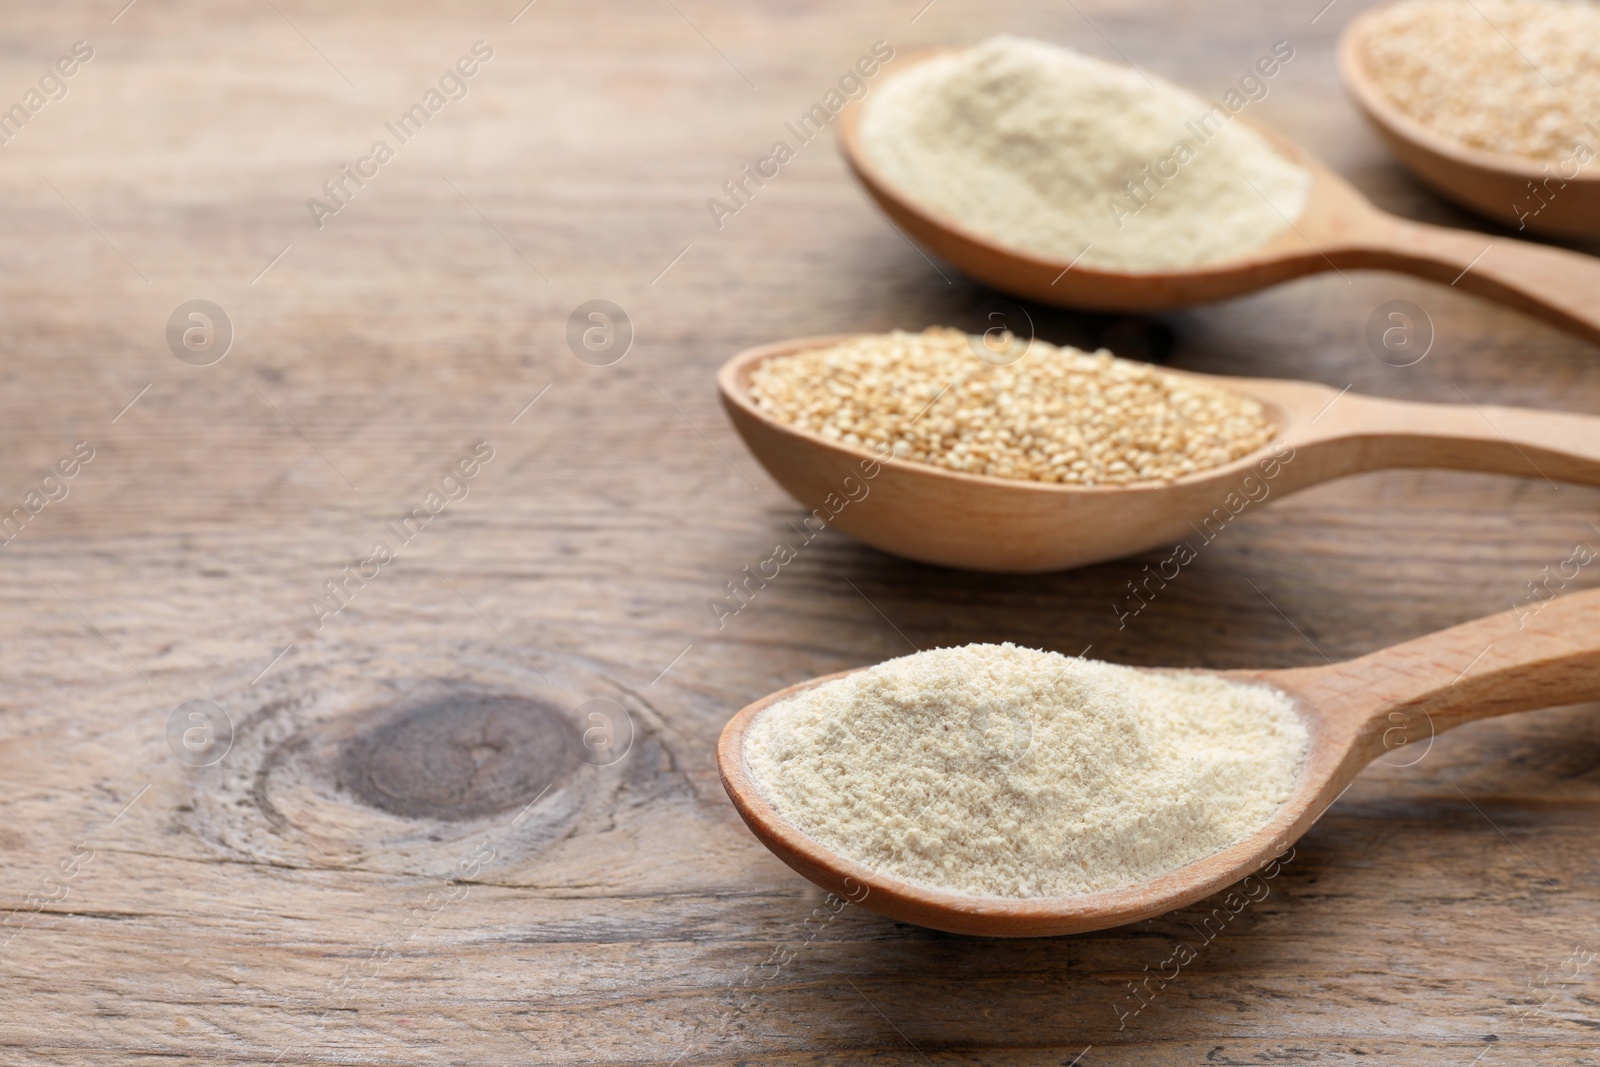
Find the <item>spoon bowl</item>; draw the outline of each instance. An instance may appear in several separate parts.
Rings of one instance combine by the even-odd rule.
[[[1423,183],[1442,196],[1490,220],[1513,229],[1569,239],[1600,239],[1600,174],[1546,161],[1487,152],[1442,137],[1406,114],[1391,102],[1368,72],[1360,44],[1383,9],[1372,8],[1353,19],[1343,31],[1338,50],[1339,67],[1349,93],[1396,157]]]
[[[1134,272],[1107,270],[1071,260],[1046,259],[1002,245],[925,206],[887,180],[873,163],[860,137],[861,114],[876,98],[870,95],[842,110],[836,123],[841,150],[850,169],[883,212],[913,241],[975,278],[998,289],[1052,304],[1097,310],[1147,312],[1169,309],[1238,296],[1313,273],[1351,269],[1390,269],[1446,283],[1537,315],[1594,342],[1600,342],[1600,306],[1592,297],[1600,285],[1600,261],[1576,252],[1409,221],[1383,212],[1332,171],[1288,141],[1237,117],[1313,176],[1305,207],[1278,236],[1229,260],[1176,269]],[[937,52],[912,59],[906,67],[949,53]]]
[[[1600,484],[1600,417],[1473,404],[1447,405],[1401,402],[1363,396],[1312,383],[1212,376],[1169,370],[1163,372],[1219,387],[1260,401],[1276,430],[1274,442],[1231,463],[1171,481],[1095,487],[992,477],[884,457],[783,424],[759,407],[750,393],[750,375],[763,360],[850,339],[833,335],[784,341],[743,351],[720,369],[717,386],[735,428],[767,471],[810,512],[803,525],[813,532],[830,525],[880,550],[921,562],[982,571],[1018,573],[1051,572],[1183,543],[1196,553],[1241,514],[1298,489],[1357,472],[1398,467],[1451,468]]]
[[[1211,672],[1228,679],[1272,686],[1293,698],[1311,739],[1290,798],[1266,825],[1236,844],[1178,870],[1124,888],[1066,897],[1012,898],[971,896],[890,878],[830,850],[784,819],[767,801],[745,763],[744,744],[749,727],[765,710],[800,691],[855,672],[848,671],[790,686],[743,708],[723,729],[716,752],[722,781],[739,814],[760,842],[801,875],[847,900],[894,919],[954,933],[1009,937],[1058,935],[1108,928],[1160,915],[1213,894],[1253,875],[1261,876],[1293,846],[1371,760],[1413,744],[1422,751],[1436,734],[1475,719],[1600,698],[1600,589],[1548,600],[1532,618],[1512,610],[1338,664],[1312,668]]]

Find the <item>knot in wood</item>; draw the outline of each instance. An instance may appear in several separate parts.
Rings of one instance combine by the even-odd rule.
[[[376,723],[346,741],[338,762],[339,785],[369,805],[402,817],[463,821],[521,809],[547,788],[566,778],[578,764],[570,745],[571,726],[560,710],[537,700],[511,695],[449,694],[402,706],[374,716]]]

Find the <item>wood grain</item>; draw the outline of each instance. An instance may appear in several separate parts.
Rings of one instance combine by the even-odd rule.
[[[783,538],[800,511],[745,453],[719,410],[712,375],[732,352],[779,337],[978,321],[991,294],[914,251],[853,189],[828,137],[811,142],[719,230],[705,204],[880,39],[904,53],[1006,30],[1056,39],[1219,94],[1279,38],[1297,51],[1253,113],[1302,142],[1386,209],[1427,222],[1472,223],[1409,182],[1342,97],[1332,47],[1355,8],[1229,3],[933,4],[750,6],[539,2],[511,23],[519,4],[138,3],[9,6],[2,100],[18,99],[75,40],[92,40],[96,58],[0,152],[7,247],[1,265],[0,505],[15,507],[80,440],[96,455],[0,552],[0,839],[4,1061],[25,1064],[574,1063],[1229,1063],[1594,1064],[1594,951],[1600,724],[1591,705],[1472,724],[1439,739],[1419,762],[1379,760],[1311,831],[1263,900],[1238,913],[1158,995],[1129,1000],[1218,902],[1102,934],[1004,944],[928,933],[848,908],[822,923],[823,897],[754,842],[716,784],[713,742],[733,710],[788,683],[933,645],[999,639],[1135,664],[1237,668],[1317,666],[1507,608],[1598,533],[1598,491],[1497,474],[1363,474],[1243,515],[1120,630],[1112,605],[1162,552],[1073,572],[1013,579],[909,565],[825,532],[720,631],[706,603]],[[1597,411],[1600,365],[1592,345],[1442,284],[1350,270],[1148,322],[1029,306],[1041,336],[1062,344],[1121,337],[1188,370],[1302,380],[1400,399]],[[521,699],[562,713],[574,748],[543,796],[525,776],[422,774],[406,805],[375,806],[341,772],[408,708],[453,708],[452,697]],[[304,204],[481,38],[495,58],[322,229]],[[309,605],[482,440],[495,458],[320,630]],[[163,336],[172,310],[192,298],[216,301],[236,327],[233,351],[209,368],[179,362]],[[567,349],[567,317],[594,298],[622,305],[637,335],[621,362],[593,367]],[[1437,336],[1426,360],[1398,369],[1366,348],[1368,318],[1392,299],[1419,305]],[[169,715],[191,700],[213,700],[232,720],[232,749],[212,767],[183,764],[166,741]],[[491,765],[522,736],[486,737],[482,718],[443,711],[426,749]],[[586,761],[577,708],[600,699],[626,712],[632,747],[608,767]]]

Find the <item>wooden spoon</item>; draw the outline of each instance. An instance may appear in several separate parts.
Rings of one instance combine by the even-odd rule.
[[[858,139],[861,109],[874,101],[870,95],[842,111],[837,122],[841,148],[850,167],[886,214],[912,239],[970,275],[998,289],[1052,304],[1117,311],[1155,311],[1233,297],[1306,275],[1332,270],[1389,269],[1444,282],[1539,316],[1592,341],[1600,341],[1600,260],[1570,251],[1409,221],[1380,211],[1348,183],[1291,143],[1252,125],[1282,153],[1312,173],[1313,180],[1303,212],[1279,236],[1231,260],[1175,270],[1137,273],[1102,269],[1066,260],[1048,260],[999,245],[905,196],[878,173]]]
[[[1438,135],[1396,107],[1370,77],[1359,44],[1382,9],[1370,9],[1351,21],[1342,34],[1338,52],[1339,66],[1351,95],[1396,156],[1421,181],[1445,197],[1510,228],[1567,238],[1600,238],[1600,166],[1591,161],[1586,167],[1575,151],[1564,160],[1548,161],[1498,154],[1471,148]],[[1590,152],[1600,149],[1600,139],[1589,139]]]
[[[888,877],[834,853],[787,822],[768,804],[749,772],[743,754],[746,731],[765,709],[799,691],[854,672],[844,672],[789,687],[743,708],[722,731],[717,754],[723,784],[745,822],[763,844],[798,873],[846,899],[895,919],[956,933],[992,936],[1045,936],[1101,929],[1160,915],[1210,895],[1263,870],[1299,840],[1368,762],[1403,743],[1425,753],[1434,734],[1477,719],[1600,698],[1600,589],[1547,600],[1538,608],[1494,615],[1339,664],[1309,668],[1210,672],[1229,679],[1271,685],[1293,698],[1309,732],[1311,743],[1289,800],[1259,832],[1211,856],[1170,873],[1121,889],[1054,898],[985,898],[927,888]],[[1245,885],[1241,896],[1257,892]]]
[[[1246,395],[1262,403],[1276,430],[1274,443],[1226,465],[1172,481],[1089,487],[972,475],[922,463],[889,460],[780,423],[756,405],[749,392],[750,374],[763,359],[847,340],[847,335],[784,341],[747,350],[728,361],[717,374],[720,393],[737,431],[770,474],[804,506],[815,509],[806,526],[831,525],[884,552],[928,563],[981,571],[1024,573],[1054,571],[1184,543],[1197,553],[1236,516],[1279,496],[1344,475],[1386,468],[1448,468],[1600,485],[1600,417],[1470,403],[1447,405],[1394,401],[1334,390],[1320,384],[1163,371]]]

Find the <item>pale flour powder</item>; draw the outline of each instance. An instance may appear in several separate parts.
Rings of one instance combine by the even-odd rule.
[[[999,36],[963,52],[922,62],[884,83],[866,103],[859,128],[862,151],[885,180],[916,203],[996,243],[1039,258],[1105,269],[1144,272],[1181,268],[1237,257],[1285,232],[1306,206],[1311,174],[1282,155],[1228,112],[1166,82],[1044,42]]]
[[[802,692],[765,710],[748,729],[745,760],[763,795],[782,817],[828,848],[871,869],[914,884],[978,896],[1019,898],[1074,895],[1129,886],[1209,856],[1262,828],[1289,797],[1309,738],[1290,697],[1274,689],[1196,673],[1158,673],[1007,645],[950,647],[900,658]]]

